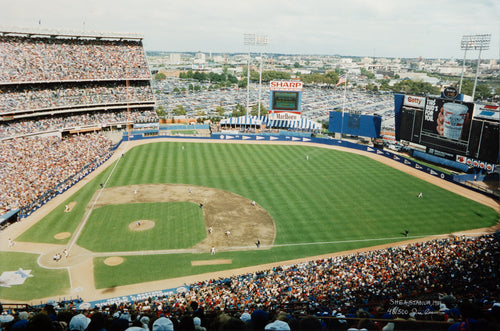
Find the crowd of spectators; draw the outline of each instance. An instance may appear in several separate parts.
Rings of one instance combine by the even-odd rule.
[[[108,158],[111,152],[112,142],[100,134],[92,133],[81,135],[75,135],[62,139],[58,137],[43,137],[21,138],[6,140],[0,142],[0,191],[0,214],[13,210],[33,206],[43,196],[57,187],[66,180],[73,177],[77,174],[83,175],[82,170],[100,163],[103,159]]]
[[[150,83],[140,83],[128,86],[124,84],[115,83],[93,84],[58,84],[50,88],[43,85],[37,85],[21,86],[14,88],[11,86],[0,87],[0,113],[6,113],[59,108],[63,108],[75,106],[84,106],[107,105],[143,102],[153,102],[154,100]]]
[[[52,320],[71,326],[73,316],[83,313],[91,318],[78,317],[78,321],[86,321],[85,326],[79,330],[125,330],[130,327],[137,327],[128,330],[169,330],[155,327],[155,322],[169,324],[172,330],[265,330],[426,330],[498,330],[500,323],[499,283],[498,278],[500,255],[500,233],[476,237],[462,237],[442,239],[374,251],[335,257],[275,268],[254,273],[227,278],[202,282],[188,286],[186,291],[166,296],[150,297],[140,301],[116,303],[85,311],[78,311],[77,306],[69,302],[61,303],[59,314],[53,313]],[[400,314],[412,304],[418,307]],[[432,320],[440,324],[421,324]],[[405,309],[393,309],[399,305]],[[50,317],[52,313],[44,312]]]
[[[76,115],[65,115],[42,117],[35,119],[29,119],[5,122],[0,124],[0,138],[6,138],[46,132],[63,129],[66,130],[79,127],[88,126],[111,126],[118,123],[131,122],[135,123],[148,122],[158,122],[158,117],[154,111],[150,110],[142,111],[134,110],[129,112],[124,111],[89,112]]]
[[[25,82],[70,81],[124,79],[150,79],[151,75],[149,71],[146,58],[141,41],[127,40],[103,40],[76,38],[58,38],[11,36],[0,36],[0,82]]]

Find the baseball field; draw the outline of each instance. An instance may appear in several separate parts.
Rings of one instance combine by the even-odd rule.
[[[374,246],[494,226],[499,221],[496,209],[455,193],[366,156],[325,147],[301,144],[248,144],[177,141],[161,141],[123,148],[100,170],[44,208],[51,208],[39,219],[20,222],[2,233],[2,250],[0,254],[0,271],[32,270],[23,284],[0,288],[0,300],[23,301],[82,296],[86,301],[162,288],[218,275],[227,275],[227,271]],[[5,236],[14,239],[15,245],[9,248],[5,243]],[[62,257],[57,261],[53,258],[59,253]]]

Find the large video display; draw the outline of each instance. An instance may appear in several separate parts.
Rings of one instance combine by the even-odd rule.
[[[301,119],[301,102],[303,83],[299,81],[278,81],[274,80],[270,82],[269,118],[273,120],[292,120],[297,121]]]
[[[475,109],[481,107],[472,103],[433,97],[427,97],[404,95],[399,111],[399,120],[396,126],[396,139],[416,144],[430,154],[460,162],[468,159],[471,165],[490,163],[490,166],[498,163],[499,153],[499,139],[498,132],[499,122],[495,116],[481,117]],[[499,114],[489,111],[495,115]]]
[[[272,109],[277,110],[285,110],[296,111],[300,108],[298,108],[299,97],[298,92],[289,92],[277,91],[273,91],[272,101],[273,99]]]

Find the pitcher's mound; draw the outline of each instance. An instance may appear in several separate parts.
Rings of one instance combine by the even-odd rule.
[[[138,221],[130,223],[129,225],[129,229],[133,231],[143,231],[151,229],[155,226],[155,222],[150,220],[138,220]]]
[[[104,261],[105,264],[111,266],[115,266],[120,264],[123,263],[124,259],[121,257],[108,257],[110,258],[106,258]]]
[[[54,238],[59,240],[61,239],[65,239],[71,236],[71,233],[69,232],[63,232],[56,234],[54,237]]]

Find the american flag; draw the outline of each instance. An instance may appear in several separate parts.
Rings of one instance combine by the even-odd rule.
[[[336,86],[340,85],[344,83],[346,83],[347,79],[346,80],[347,76],[345,73],[344,75],[342,75],[339,79],[338,84],[337,82]]]

